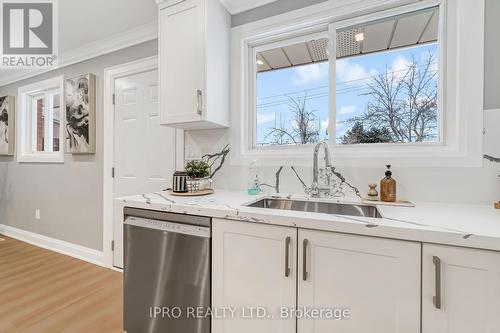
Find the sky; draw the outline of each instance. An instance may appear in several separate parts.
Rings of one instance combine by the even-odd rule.
[[[277,120],[285,122],[289,128],[293,125],[293,115],[290,111],[289,104],[289,98],[303,98],[307,93],[307,109],[316,111],[317,118],[317,126],[321,126],[320,139],[326,139],[329,119],[328,76],[329,70],[328,62],[323,62],[259,73],[257,75],[256,89],[257,95],[257,143],[268,143],[271,137],[265,138]],[[367,91],[366,84],[371,81],[370,76],[382,73],[387,69],[401,72],[407,69],[408,64],[414,59],[420,65],[424,64],[431,53],[437,60],[437,44],[433,43],[419,46],[339,59],[336,63],[337,97],[336,107],[337,113],[337,128],[336,137],[338,142],[345,133],[352,125],[343,121],[363,113],[370,97],[361,95]],[[437,71],[437,61],[432,68]]]

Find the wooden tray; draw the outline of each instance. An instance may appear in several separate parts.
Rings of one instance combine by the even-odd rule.
[[[176,196],[186,196],[184,197],[200,196],[209,195],[214,193],[214,190],[212,189],[208,189],[206,190],[202,190],[195,192],[174,192],[171,190],[166,191],[171,195]]]
[[[410,207],[415,207],[415,204],[409,201],[402,201],[390,202],[386,202],[379,200],[369,200],[365,198],[361,201],[365,204],[384,205],[391,206]]]

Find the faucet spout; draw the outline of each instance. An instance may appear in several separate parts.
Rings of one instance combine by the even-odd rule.
[[[318,182],[319,169],[318,162],[318,157],[320,148],[323,147],[324,151],[325,159],[325,164],[326,168],[331,167],[331,160],[330,151],[328,146],[326,142],[322,141],[317,144],[316,145],[314,149],[313,164],[313,182]]]
[[[311,188],[311,195],[314,197],[318,197],[320,193],[318,180],[319,176],[319,168],[318,157],[320,149],[323,148],[325,157],[325,168],[331,168],[331,157],[329,148],[327,142],[322,141],[315,145],[314,149],[313,160],[313,182]]]

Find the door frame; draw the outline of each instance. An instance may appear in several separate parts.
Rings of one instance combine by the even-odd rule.
[[[115,92],[115,80],[119,78],[159,69],[158,60],[158,56],[153,56],[107,68],[104,71],[104,89],[103,142],[103,244],[103,263],[106,267],[113,268],[113,256],[112,243],[114,236],[114,179],[112,174],[112,170],[114,163],[114,111],[113,96]],[[175,156],[175,164],[177,169],[183,169],[184,153],[184,131],[176,129]]]

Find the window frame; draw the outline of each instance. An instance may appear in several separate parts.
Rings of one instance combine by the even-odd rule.
[[[484,17],[484,5],[471,8],[472,4],[445,0],[394,1],[390,4],[383,0],[347,5],[338,0],[237,27],[232,29],[232,106],[230,139],[237,146],[233,150],[231,164],[244,165],[257,158],[264,164],[281,165],[284,158],[297,165],[310,165],[311,145],[254,147],[255,125],[256,120],[255,93],[256,68],[254,47],[270,44],[281,40],[288,44],[291,38],[302,36],[327,29],[330,36],[330,54],[336,54],[335,46],[337,29],[371,21],[439,6],[439,31],[438,35],[439,81],[438,91],[440,138],[438,142],[338,145],[335,141],[335,135],[329,134],[329,144],[336,164],[350,166],[369,166],[382,165],[388,162],[402,166],[482,166],[482,134],[483,100],[479,100],[479,95],[483,96]],[[335,75],[336,57],[329,57],[330,84],[330,106],[336,106],[336,97],[332,90],[335,85]],[[335,133],[336,107],[330,107],[329,133]],[[446,84],[469,75],[476,84]],[[469,42],[479,46],[474,54],[463,55]],[[473,100],[468,101],[459,95],[462,90],[472,91]],[[472,41],[465,39],[480,31],[483,37]],[[470,70],[463,67],[472,60],[478,64]],[[474,108],[474,116],[470,115],[464,103]],[[473,9],[474,15],[470,19],[464,13]],[[465,25],[465,34],[459,34],[456,30]],[[458,51],[462,51],[461,57],[457,56]]]
[[[310,150],[314,145],[312,144],[290,145],[284,145],[264,146],[260,147],[256,146],[257,140],[256,141],[257,127],[257,107],[256,103],[257,97],[257,75],[251,75],[249,78],[250,93],[249,107],[250,113],[249,122],[250,126],[249,149],[258,151],[282,149],[307,149],[302,147],[309,147]],[[291,45],[302,42],[306,40],[313,39],[329,38],[330,34],[327,27],[326,29],[315,31],[285,39],[263,44],[259,44],[250,46],[250,50],[251,54],[250,59],[256,59],[258,52],[280,47]],[[257,65],[255,61],[249,63],[251,73],[257,74]],[[329,77],[331,72],[329,68]],[[329,61],[324,61],[329,63]]]
[[[64,123],[63,108],[64,102],[64,80],[63,76],[59,76],[18,88],[19,109],[16,120],[17,128],[17,139],[18,143],[17,162],[22,163],[64,163]],[[36,121],[34,121],[37,101],[42,97],[44,98],[44,113],[53,106],[53,102],[49,96],[52,97],[59,94],[60,102],[59,151],[52,151],[53,147],[53,140],[44,140],[44,152],[33,151],[33,147],[36,147],[36,137],[33,136],[37,129]],[[44,117],[44,133],[49,134],[49,139],[53,137],[53,126],[51,131],[49,121],[53,119],[53,110],[49,113],[49,117]]]
[[[447,139],[445,131],[447,127],[444,123],[445,115],[446,110],[443,95],[446,85],[446,79],[444,61],[446,54],[445,31],[446,27],[444,14],[446,5],[445,1],[436,1],[436,5],[425,5],[420,8],[413,10],[409,10],[405,7],[396,8],[341,21],[331,23],[329,27],[331,45],[330,54],[336,54],[337,31],[354,26],[382,20],[396,16],[403,15],[418,11],[437,7],[439,8],[438,33],[438,112],[439,140],[432,142],[416,142],[394,143],[362,143],[350,145],[337,144],[336,140],[336,136],[329,136],[329,144],[334,150],[351,149],[356,149],[366,151],[374,148],[382,152],[397,148],[412,147],[410,148],[441,147],[446,146]],[[335,120],[330,123],[329,131],[336,134],[336,118],[337,114],[336,101],[336,69],[337,57],[329,57],[330,67],[334,69],[330,73],[330,85],[335,87],[330,101],[335,107],[331,108],[330,115]]]

